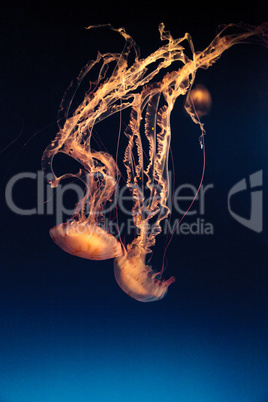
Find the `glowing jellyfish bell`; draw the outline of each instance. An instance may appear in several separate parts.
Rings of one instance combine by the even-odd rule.
[[[120,256],[122,253],[122,249],[121,245],[114,236],[108,233],[100,227],[84,223],[78,223],[75,221],[61,224],[50,229],[50,235],[54,242],[62,249],[70,254],[87,259],[98,260],[104,260]]]
[[[196,114],[197,117],[200,118],[208,114],[209,114],[211,108],[212,102],[212,100],[211,95],[209,91],[205,86],[201,84],[197,84],[190,92],[189,90],[186,100],[185,105],[186,111],[188,108],[188,114],[191,110],[192,113]]]
[[[50,232],[52,238],[58,246],[69,253],[83,258],[97,260],[115,257],[114,270],[116,281],[123,291],[136,300],[144,302],[155,301],[164,297],[170,284],[175,281],[174,276],[167,280],[162,279],[164,267],[157,271],[147,265],[146,258],[155,244],[157,235],[161,232],[161,225],[171,212],[167,204],[169,191],[168,162],[171,138],[171,114],[176,99],[182,95],[186,95],[185,108],[192,119],[201,129],[200,143],[204,153],[204,130],[199,118],[208,113],[211,106],[211,97],[207,89],[199,85],[193,88],[194,79],[198,69],[207,69],[220,57],[223,52],[235,44],[244,42],[254,34],[263,38],[267,33],[267,23],[257,27],[230,24],[222,29],[203,52],[195,52],[191,37],[186,33],[183,38],[175,39],[164,28],[164,24],[159,24],[160,39],[166,43],[149,56],[143,59],[139,57],[139,50],[134,41],[123,28],[115,29],[109,25],[110,30],[118,32],[127,41],[122,53],[98,54],[96,60],[90,61],[81,71],[76,81],[72,83],[61,103],[58,134],[45,151],[42,158],[42,166],[45,176],[52,187],[56,187],[63,179],[72,178],[83,182],[86,190],[83,197],[79,202],[72,218],[67,222],[52,228]],[[128,142],[125,150],[123,162],[126,170],[126,184],[133,199],[132,217],[136,230],[135,238],[125,247],[103,226],[105,206],[115,198],[115,192],[120,176],[118,166],[112,155],[91,149],[91,139],[94,127],[100,121],[127,108],[131,109],[130,120],[125,132]],[[83,167],[75,174],[68,173],[58,178],[53,170],[53,158],[58,153],[64,153],[77,160]],[[84,100],[71,115],[73,98],[82,81],[95,65],[99,65],[99,75],[97,80],[90,83],[90,90],[85,93]],[[187,42],[193,56],[185,55],[185,46],[182,42]],[[135,54],[134,63],[130,62],[128,57],[132,49]],[[181,67],[170,72],[170,67],[173,63]],[[166,73],[160,77],[160,71]],[[149,192],[149,199],[144,195]],[[144,149],[148,149],[146,157]]]
[[[131,297],[142,302],[150,302],[162,299],[167,293],[169,285],[175,281],[175,277],[172,277],[167,280],[163,280],[160,274],[154,272],[150,266],[146,265],[145,259],[147,254],[143,254],[136,256],[132,256],[126,253],[124,255],[115,259],[114,266],[114,273],[116,281],[122,290]]]

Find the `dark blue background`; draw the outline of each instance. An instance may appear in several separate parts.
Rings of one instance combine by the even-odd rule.
[[[124,42],[111,31],[85,31],[84,26],[111,22],[115,27],[124,26],[140,46],[142,58],[160,46],[157,26],[162,20],[175,37],[183,36],[186,30],[192,35],[196,50],[202,50],[212,40],[219,24],[243,21],[253,24],[262,23],[267,16],[264,4],[235,5],[198,2],[185,5],[168,1],[149,5],[133,2],[82,2],[77,1],[70,5],[24,3],[2,7],[0,112],[2,149],[18,136],[16,141],[1,155],[2,212],[1,217],[0,304],[0,402],[174,401],[191,402],[268,402],[268,345],[268,298],[266,201],[267,195],[264,188],[264,230],[258,234],[242,226],[231,217],[227,209],[227,194],[231,187],[240,180],[259,170],[263,170],[265,185],[267,178],[267,67],[267,47],[251,44],[232,47],[208,70],[198,72],[196,82],[206,85],[212,94],[213,106],[210,115],[205,118],[207,166],[204,184],[214,184],[214,189],[207,193],[204,219],[214,225],[214,235],[175,235],[167,252],[168,264],[164,277],[177,276],[164,300],[147,304],[136,302],[121,291],[113,277],[112,261],[97,262],[84,260],[68,255],[55,246],[47,233],[55,223],[55,216],[47,215],[19,216],[10,211],[4,201],[4,189],[10,178],[20,172],[38,172],[42,153],[57,131],[56,114],[65,89],[87,61],[95,58],[97,51],[121,51]],[[189,183],[198,186],[202,169],[202,155],[198,141],[199,131],[184,112],[182,100],[177,101],[172,119],[172,150],[175,162],[176,184]],[[36,208],[36,183],[33,179],[18,182],[14,189],[14,199],[21,208]],[[119,119],[112,133],[110,122],[102,127],[101,136],[107,146],[116,144]],[[249,216],[250,200],[248,194],[241,194],[233,207],[240,215]],[[153,257],[154,268],[160,269],[165,238],[160,236]],[[172,220],[179,218],[174,212]]]

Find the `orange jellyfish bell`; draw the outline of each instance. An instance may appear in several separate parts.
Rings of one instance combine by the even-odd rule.
[[[154,273],[151,267],[145,264],[145,254],[130,257],[128,253],[125,252],[122,256],[115,259],[114,264],[114,272],[115,278],[120,288],[131,297],[140,302],[151,302],[160,300],[166,295],[169,285],[175,281],[175,277],[172,277],[167,280],[162,280],[160,275],[158,273]]]
[[[185,105],[186,109],[189,109],[193,111],[198,117],[198,118],[202,117],[206,115],[210,112],[212,101],[211,95],[209,91],[204,85],[200,84],[198,84],[188,94]]]
[[[50,235],[55,243],[66,252],[73,255],[87,259],[96,260],[103,260],[122,256],[122,248],[120,243],[113,235],[109,234],[103,229],[94,225],[86,223],[71,222],[69,223],[64,223],[54,227],[50,231]]]

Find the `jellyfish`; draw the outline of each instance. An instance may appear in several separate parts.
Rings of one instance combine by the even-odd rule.
[[[198,117],[196,118],[200,118],[206,115],[210,112],[212,101],[211,95],[209,91],[205,86],[201,84],[197,84],[188,94],[186,99],[185,106],[186,110],[192,110],[192,112]]]
[[[139,49],[132,37],[122,28],[116,29],[109,25],[110,29],[120,34],[126,40],[122,53],[98,53],[96,60],[89,61],[68,89],[61,104],[58,121],[59,129],[57,136],[44,152],[42,159],[42,167],[45,177],[52,187],[56,187],[64,179],[81,180],[85,186],[85,192],[75,209],[73,216],[66,222],[52,228],[50,234],[55,243],[65,251],[73,255],[88,259],[97,260],[114,258],[114,273],[116,281],[123,291],[131,297],[142,302],[150,302],[162,299],[175,278],[163,279],[164,267],[156,269],[148,265],[148,255],[152,252],[157,237],[161,232],[161,223],[171,214],[167,202],[170,189],[168,177],[169,156],[171,139],[171,116],[175,101],[180,96],[186,96],[185,108],[194,123],[199,125],[201,131],[200,144],[204,153],[204,128],[200,118],[209,110],[211,103],[209,92],[200,87],[193,88],[196,72],[200,69],[206,69],[213,65],[223,52],[235,44],[244,42],[253,35],[263,37],[267,32],[267,23],[257,27],[231,24],[223,28],[205,50],[199,52],[195,51],[191,36],[187,32],[182,38],[174,39],[162,22],[159,26],[160,38],[165,43],[146,58],[140,58]],[[125,244],[107,231],[103,225],[103,213],[106,205],[114,199],[117,186],[120,182],[120,172],[115,158],[107,152],[92,150],[91,141],[94,127],[101,121],[126,109],[130,110],[130,118],[125,133],[128,142],[125,149],[123,163],[126,173],[126,183],[132,198],[132,219],[137,231],[130,244]],[[53,159],[57,153],[63,153],[78,161],[82,167],[77,173],[66,173],[58,178],[53,169]],[[81,103],[73,112],[73,99],[81,83],[90,73],[93,67],[98,67],[99,71],[97,80],[92,82]],[[151,195],[146,203],[145,191]],[[87,29],[100,28],[104,26],[91,26]],[[190,49],[185,52],[185,45]]]

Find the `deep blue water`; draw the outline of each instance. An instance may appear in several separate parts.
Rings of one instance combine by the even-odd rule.
[[[206,118],[206,172],[204,184],[213,186],[206,194],[202,212],[200,197],[192,208],[197,213],[184,218],[188,225],[202,220],[213,225],[213,234],[195,233],[175,234],[167,252],[168,265],[164,277],[177,276],[164,300],[153,303],[140,303],[125,295],[114,281],[112,261],[97,262],[83,260],[66,254],[54,245],[47,232],[55,224],[56,215],[47,213],[47,202],[41,215],[21,216],[11,211],[3,197],[0,268],[0,402],[136,402],[161,401],[200,402],[268,402],[268,346],[267,195],[267,50],[264,46],[242,45],[233,48],[208,70],[199,72],[196,81],[209,87],[213,101],[211,113]],[[2,156],[1,184],[3,189],[13,176],[22,172],[38,173],[43,150],[56,134],[56,112],[65,89],[89,58],[95,58],[97,48],[115,52],[113,38],[102,33],[89,45],[88,33],[83,30],[87,24],[112,22],[116,26],[125,26],[138,42],[144,56],[159,45],[157,26],[162,19],[175,36],[182,36],[186,30],[192,33],[196,47],[202,49],[213,38],[217,26],[221,23],[244,20],[250,23],[262,23],[265,13],[254,5],[236,12],[227,5],[214,11],[204,5],[176,7],[157,7],[141,12],[139,7],[127,8],[123,4],[74,7],[44,6],[36,7],[8,6],[3,9],[3,89],[1,93],[1,117],[4,147],[21,132],[20,136]],[[175,186],[187,183],[198,186],[202,169],[202,155],[198,141],[199,132],[183,111],[183,106],[179,99],[174,111],[172,125],[172,150],[175,166]],[[227,196],[231,188],[244,178],[249,186],[249,175],[262,171],[263,183],[258,187],[263,199],[262,230],[258,233],[240,224],[228,213]],[[18,182],[14,188],[13,196],[16,204],[23,208],[37,208],[37,180],[33,178]],[[232,208],[238,215],[249,218],[251,210],[250,192],[245,191],[232,199]],[[152,260],[155,269],[161,268],[165,238],[162,234],[159,238]],[[107,147],[112,140],[111,122],[99,128]],[[118,122],[114,121],[114,131],[118,134]],[[44,202],[50,197],[45,187]],[[175,211],[171,223],[179,218]]]

